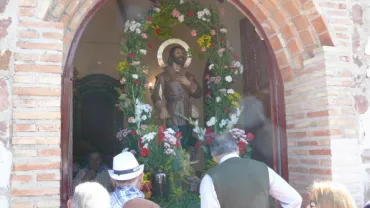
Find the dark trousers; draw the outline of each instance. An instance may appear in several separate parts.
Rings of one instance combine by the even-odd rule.
[[[194,147],[197,141],[197,139],[193,137],[192,132],[193,134],[193,127],[190,125],[185,125],[181,126],[171,127],[172,128],[176,131],[177,130],[181,132],[182,134],[181,144],[183,148],[183,149],[187,150],[190,147]]]

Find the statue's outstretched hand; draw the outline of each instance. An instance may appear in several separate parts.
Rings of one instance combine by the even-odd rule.
[[[164,120],[170,118],[170,116],[166,108],[162,108],[160,111],[160,119]]]

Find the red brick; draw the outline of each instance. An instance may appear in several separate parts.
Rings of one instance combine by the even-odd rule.
[[[311,168],[310,171],[311,174],[321,174],[319,175],[323,174],[326,175],[331,175],[331,173],[332,173],[330,169],[325,169]]]
[[[14,162],[13,165],[13,171],[23,171],[40,170],[44,170],[59,169],[60,167],[60,162],[39,162],[35,163],[29,162],[24,163]]]
[[[274,37],[269,38],[270,43],[272,47],[274,50],[278,50],[282,48],[282,46],[280,40],[277,36],[277,35],[272,36]]]
[[[303,48],[301,41],[297,39],[295,39],[291,40],[288,44],[288,49],[291,55],[294,56],[295,56],[303,52],[304,49]]]
[[[299,163],[303,164],[314,165],[318,165],[320,164],[320,160],[316,159],[301,159],[300,158]]]
[[[14,88],[14,94],[17,95],[22,95],[39,96],[59,96],[61,95],[61,91],[60,89],[44,88],[22,88],[16,87],[18,88]]]
[[[70,15],[72,15],[79,5],[80,1],[73,1],[71,2],[70,2],[65,12]]]
[[[306,137],[307,136],[306,132],[292,132],[288,133],[288,135],[289,138],[293,138]]]
[[[307,29],[308,28],[310,24],[306,16],[302,15],[299,15],[297,16],[292,19],[293,23],[297,29],[298,31],[302,31]]]
[[[19,8],[18,13],[19,16],[26,17],[32,17],[36,14],[35,13],[34,9],[26,8]]]
[[[35,31],[30,31],[22,30],[24,31],[20,31],[18,35],[20,38],[36,38],[38,37],[38,33]]]
[[[275,51],[276,58],[279,66],[280,67],[284,67],[288,65],[289,64],[288,59],[289,61],[289,57],[285,50],[280,50],[280,51],[276,53]]]
[[[277,24],[281,27],[287,24],[288,20],[289,19],[285,19],[285,18],[280,11],[281,10],[278,10],[272,14],[272,17]]]
[[[291,81],[293,78],[293,70],[290,66],[286,66],[286,67],[280,69],[280,71],[282,78],[284,82]]]
[[[330,34],[329,31],[327,31],[319,35],[319,38],[321,45],[326,46],[334,46],[334,44]]]
[[[41,174],[37,175],[37,181],[59,181],[60,179],[60,178],[59,174],[55,174],[51,173],[53,174]]]
[[[33,177],[32,175],[12,175],[11,178],[11,182],[28,182],[32,181]]]
[[[42,34],[42,37],[46,39],[50,39],[63,40],[63,34],[61,33],[54,33],[50,32],[46,32]]]
[[[287,119],[297,120],[298,119],[304,119],[305,118],[305,114],[303,113],[299,113],[297,114],[289,114],[285,115],[287,116]]]
[[[336,135],[340,135],[342,134],[342,130],[338,129],[333,129],[331,130],[324,130],[312,131],[308,131],[307,134],[309,136],[313,136],[311,137],[318,136],[327,136]]]
[[[25,64],[23,65],[15,65],[15,71],[32,72],[41,72],[54,73],[58,73],[58,74],[62,73],[62,68],[61,66],[51,65],[35,65]],[[58,60],[59,59],[57,56],[47,55],[44,57],[44,61],[49,61],[51,62],[54,58],[54,60]]]
[[[253,11],[254,15],[258,21],[258,22],[262,22],[266,20],[268,15],[268,13],[264,8],[258,7]]]
[[[35,0],[20,0],[19,2],[19,6],[22,7],[36,7],[37,5],[37,1]]]
[[[27,28],[46,28],[59,29],[63,29],[63,24],[59,23],[60,22],[43,21],[30,21],[20,20],[20,26]]]
[[[37,126],[34,124],[14,124],[13,126],[13,130],[16,132],[36,132],[37,130]]]
[[[313,45],[314,43],[315,45],[315,41],[313,32],[309,29],[306,30],[301,32],[300,31],[299,35],[303,43],[303,45],[304,47]]]
[[[327,31],[326,23],[325,22],[322,16],[320,16],[312,20],[311,21],[312,24],[315,29],[315,30],[317,33],[321,33]]]
[[[34,208],[35,206],[34,207],[34,202],[11,202],[11,208]]]
[[[55,195],[59,195],[60,191],[60,188],[38,188],[30,189],[32,188],[26,189],[19,189],[13,188],[11,194],[16,197],[21,197],[38,196],[46,196]]]
[[[243,2],[243,3],[249,10],[253,12],[254,10],[257,6],[255,1],[253,0],[245,0],[241,2]]]
[[[33,149],[14,149],[13,152],[14,156],[19,157],[33,157],[37,156],[37,151]]]
[[[293,17],[299,14],[300,12],[300,6],[301,6],[296,0],[292,0],[290,1],[282,7]]]
[[[318,142],[316,141],[301,141],[296,144],[299,146],[318,146]]]
[[[59,112],[13,112],[13,118],[16,119],[33,120],[38,120],[59,119],[61,118],[61,113]]]
[[[60,143],[60,138],[54,137],[41,137],[37,138],[31,137],[13,137],[12,140],[13,145],[59,145]]]
[[[18,100],[13,100],[13,107],[17,108],[22,107],[22,108],[24,107],[29,108],[36,107],[37,105],[37,104],[36,100],[16,99]]]
[[[59,132],[60,130],[60,124],[41,124],[39,125],[38,126],[38,130],[41,132]]]
[[[34,49],[45,50],[49,50],[62,51],[63,50],[63,46],[62,44],[44,43],[36,43],[22,42],[18,42],[17,45],[17,47],[24,49]]]
[[[277,10],[278,2],[278,0],[266,0],[264,1],[260,1],[260,5],[269,11],[272,12],[276,10]]]
[[[38,151],[38,155],[43,157],[52,156],[61,156],[61,152],[60,148],[56,148],[58,149],[42,149]]]
[[[327,110],[323,111],[311,112],[307,113],[307,118],[322,117],[324,117],[329,116],[329,112]]]
[[[309,154],[312,155],[331,155],[331,150],[329,149],[316,149],[314,150],[309,150]]]
[[[314,1],[309,1],[308,3],[303,6],[304,14],[308,17],[306,18],[313,19],[317,17],[320,16],[320,15],[314,3],[312,2]]]
[[[286,40],[289,40],[295,37],[298,37],[298,34],[296,30],[294,25],[290,23],[287,24],[289,25],[287,25],[281,29],[281,31]]]
[[[62,25],[66,28],[68,25],[70,21],[70,16],[68,14],[64,14],[61,18],[60,22],[64,24]]]

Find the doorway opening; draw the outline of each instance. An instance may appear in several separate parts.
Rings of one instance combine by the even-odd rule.
[[[71,194],[73,177],[72,164],[77,162],[82,168],[87,162],[83,160],[90,148],[99,147],[105,158],[105,164],[109,167],[112,161],[112,157],[123,149],[123,148],[115,137],[117,131],[125,126],[125,119],[123,114],[114,108],[116,99],[115,88],[121,87],[116,66],[122,59],[119,49],[125,20],[127,16],[139,13],[148,8],[150,2],[143,0],[112,1],[102,0],[85,19],[76,34],[68,55],[64,73],[62,103],[62,161],[63,165],[62,174],[62,203],[65,204]],[[267,117],[273,122],[270,130],[274,132],[269,144],[273,153],[270,158],[259,158],[263,161],[269,161],[269,165],[288,180],[287,167],[285,125],[285,118],[282,81],[274,60],[270,47],[258,34],[261,29],[255,21],[251,22],[252,16],[247,17],[234,7],[234,3],[215,4],[225,9],[225,13],[230,14],[221,17],[221,22],[226,26],[230,43],[234,47],[235,53],[241,60],[245,67],[244,74],[235,81],[234,89],[245,95],[252,95],[259,98],[263,103]],[[152,48],[146,57],[146,64],[153,67],[148,75],[149,81],[153,83],[156,75],[162,70],[157,63],[156,51],[162,42],[158,40],[151,40]],[[200,52],[199,57],[194,59],[189,71],[196,76],[198,82],[202,84],[204,75],[207,70],[207,60],[203,59]],[[192,38],[189,29],[181,25],[174,29],[174,37],[181,39],[188,43],[191,48],[197,48],[196,39]],[[198,108],[203,110],[203,99],[193,101]],[[199,120],[204,121],[204,114],[201,110]],[[152,104],[148,91],[147,103]]]

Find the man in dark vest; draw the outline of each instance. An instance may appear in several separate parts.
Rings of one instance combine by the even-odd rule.
[[[302,197],[283,179],[279,175],[269,168],[263,163],[249,159],[243,159],[239,157],[237,144],[230,133],[224,133],[215,137],[210,146],[211,153],[214,159],[219,164],[207,172],[202,181],[200,186],[201,204],[201,208],[269,208],[269,195],[280,201],[283,208],[301,208]]]

